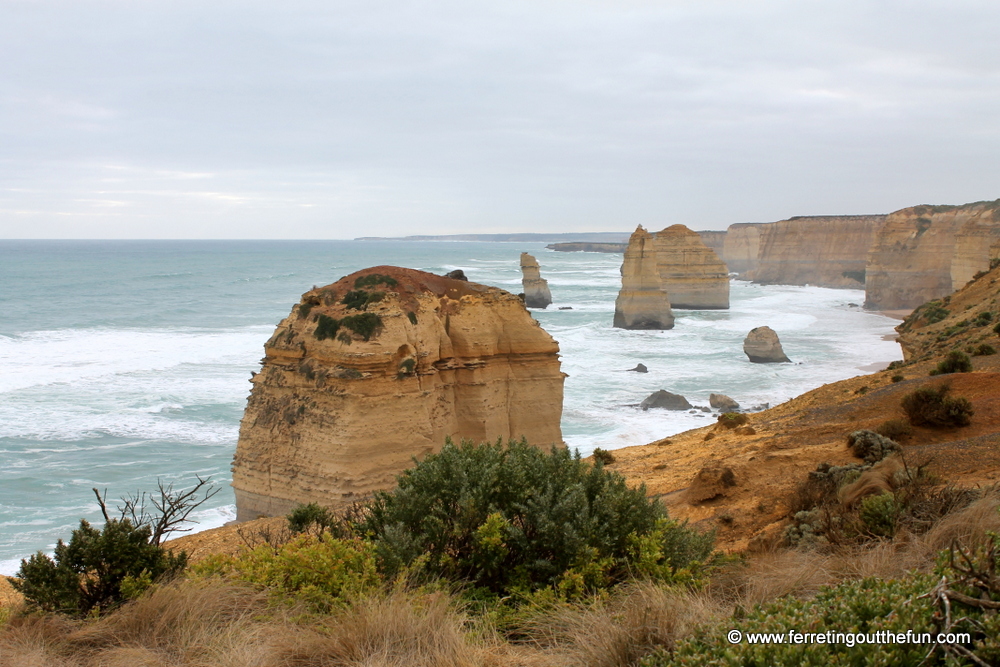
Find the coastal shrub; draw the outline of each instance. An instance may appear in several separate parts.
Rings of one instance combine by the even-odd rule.
[[[320,314],[317,319],[317,325],[314,332],[314,336],[319,340],[323,340],[335,337],[341,324],[341,321],[323,314]]]
[[[341,303],[345,305],[350,309],[359,310],[364,310],[369,304],[378,302],[384,299],[386,293],[382,292],[369,292],[362,290],[354,290],[347,293]]]
[[[859,513],[862,523],[867,531],[878,537],[894,537],[896,530],[897,522],[901,509],[900,504],[892,492],[885,492],[881,494],[868,496],[862,499]]]
[[[431,455],[397,477],[397,489],[378,492],[353,527],[376,544],[381,572],[390,578],[406,569],[465,583],[492,596],[552,587],[567,596],[578,595],[618,583],[635,574],[664,580],[690,581],[713,555],[713,537],[670,519],[660,501],[647,499],[644,487],[630,488],[619,474],[583,461],[579,454],[556,448],[547,454],[522,440],[479,444],[464,441],[458,445],[449,440],[439,453]]]
[[[993,330],[996,334],[1000,335],[1000,322],[999,322],[994,326]]]
[[[85,520],[81,520],[79,529],[73,531],[69,543],[58,541],[52,558],[40,551],[21,563],[17,576],[12,583],[30,605],[45,611],[84,615],[105,612],[119,605],[127,599],[138,595],[156,580],[179,572],[186,566],[187,558],[183,552],[175,554],[151,542],[152,531],[149,525],[136,526],[127,519],[111,519],[100,529],[94,528]]]
[[[959,350],[953,350],[948,353],[945,359],[938,363],[934,375],[938,374],[963,373],[972,371],[972,365],[969,355]]]
[[[942,306],[940,302],[935,300],[929,303],[925,306],[923,314],[927,321],[931,324],[939,322],[945,319],[950,315],[950,311]]]
[[[896,374],[891,377],[891,382],[896,383],[903,381],[906,377],[900,374]]]
[[[407,358],[401,362],[398,370],[397,377],[401,379],[402,378],[413,373],[415,369],[416,363],[415,359]]]
[[[381,317],[376,314],[367,312],[357,315],[353,315],[345,317],[340,320],[340,325],[344,326],[360,336],[367,342],[372,336],[381,326],[382,322]]]
[[[899,445],[889,438],[880,434],[876,431],[862,429],[850,433],[847,437],[847,444],[854,455],[865,460],[869,464],[877,463],[891,454],[900,450]]]
[[[614,463],[616,459],[611,452],[600,448],[595,448],[593,455],[594,460],[604,465],[610,465]]]
[[[973,356],[987,356],[991,355],[996,354],[996,350],[993,346],[989,344],[984,343],[977,346],[973,352]]]
[[[340,539],[326,532],[316,534],[302,534],[279,546],[262,544],[236,555],[217,554],[200,561],[191,569],[196,576],[218,576],[249,583],[267,591],[274,600],[305,604],[312,612],[325,613],[342,605],[354,597],[373,591],[380,583],[376,565],[374,545],[359,539]]]
[[[886,368],[886,370],[895,370],[901,368],[905,365],[905,361],[901,360],[895,360],[890,363]]]
[[[375,273],[357,278],[354,284],[355,288],[372,287],[378,285],[384,285],[387,287],[393,287],[397,285],[398,281],[390,276]]]
[[[745,414],[732,412],[727,412],[719,415],[717,419],[718,423],[729,430],[748,423],[749,419]]]
[[[974,321],[975,325],[980,326],[984,326],[988,324],[992,321],[993,317],[992,312],[988,311],[983,311],[978,313]]]
[[[874,429],[875,433],[890,439],[895,440],[902,437],[908,436],[912,434],[912,427],[906,420],[895,418],[881,423]]]
[[[315,304],[309,303],[303,303],[298,306],[298,318],[302,319],[307,317],[311,311]]]
[[[416,313],[412,311],[408,311],[407,316],[412,325],[416,325],[417,323],[417,317]]]
[[[333,526],[336,520],[332,512],[316,503],[298,504],[286,517],[289,530],[296,533],[311,531],[317,531],[321,532]]]
[[[965,426],[969,424],[974,413],[971,402],[963,397],[949,397],[950,385],[944,384],[937,388],[922,388],[904,396],[901,402],[902,407],[906,413],[911,424],[917,426]]]

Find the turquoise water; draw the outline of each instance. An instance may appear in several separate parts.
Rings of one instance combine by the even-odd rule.
[[[566,380],[563,426],[566,443],[588,455],[596,446],[610,449],[639,444],[706,423],[712,415],[640,410],[633,406],[657,388],[684,394],[694,405],[707,405],[709,392],[727,393],[745,406],[778,403],[822,384],[862,373],[865,365],[901,358],[897,344],[882,340],[896,322],[861,310],[863,291],[733,283],[730,311],[676,311],[676,329],[664,332],[629,332],[610,328],[622,256],[596,253],[555,253],[533,243],[289,241],[0,241],[0,572],[13,573],[19,559],[68,535],[80,518],[99,519],[91,488],[108,489],[110,497],[154,487],[158,478],[184,487],[197,475],[210,476],[224,487],[198,516],[201,528],[220,524],[233,516],[229,468],[252,372],[258,369],[264,342],[303,292],[370,265],[389,264],[443,273],[460,267],[473,280],[520,292],[519,255],[523,250],[537,255],[556,302],[534,316],[560,343]],[[751,328],[765,324],[775,329],[794,364],[754,366],[742,354],[742,339]],[[651,369],[646,375],[624,372],[641,361]]]

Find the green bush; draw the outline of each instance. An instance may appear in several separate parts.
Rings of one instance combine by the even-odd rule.
[[[317,325],[313,335],[319,340],[324,340],[328,338],[334,338],[341,324],[341,321],[323,314],[320,314],[317,319]]]
[[[375,273],[360,277],[356,279],[354,284],[355,288],[369,287],[379,285],[384,285],[388,287],[393,287],[397,285],[398,281],[390,276]]]
[[[510,441],[505,447],[500,440],[492,444],[446,443],[440,453],[431,455],[399,476],[396,490],[379,492],[353,527],[377,545],[380,568],[389,577],[413,566],[430,575],[463,582],[498,595],[555,587],[566,595],[577,595],[617,583],[636,573],[667,580],[689,580],[712,555],[713,538],[669,519],[661,503],[647,499],[644,488],[630,488],[621,476],[602,467],[590,465],[564,448],[545,453],[523,441]]]
[[[301,504],[296,507],[286,516],[289,530],[298,533],[314,530],[322,531],[333,526],[336,520],[332,512],[316,503]]]
[[[386,293],[382,292],[369,292],[362,290],[354,290],[347,293],[341,303],[345,305],[350,309],[359,310],[364,310],[369,304],[378,302],[384,299]]]
[[[947,374],[961,372],[972,372],[972,365],[969,355],[959,350],[952,350],[937,366],[935,375],[940,374]]]
[[[993,317],[993,313],[989,311],[985,311],[978,313],[974,321],[975,325],[980,326],[984,326],[988,324],[992,321]]]
[[[1000,335],[1000,322],[999,322],[994,326],[993,330],[996,334]]]
[[[309,314],[314,306],[314,304],[310,303],[303,303],[298,306],[298,318],[306,318]]]
[[[866,530],[875,536],[892,538],[895,534],[897,523],[901,508],[894,495],[888,491],[882,494],[869,496],[862,499],[859,514],[862,523]]]
[[[219,554],[211,556],[196,564],[192,569],[195,576],[221,576],[247,582],[267,590],[276,601],[305,603],[312,612],[324,613],[342,605],[353,597],[374,590],[380,583],[376,567],[374,545],[358,539],[338,539],[328,533],[300,535],[279,547],[263,544],[234,556]]]
[[[730,430],[748,423],[749,419],[745,414],[731,412],[727,412],[719,415],[717,419],[718,423]]]
[[[946,384],[936,389],[932,388],[922,388],[904,396],[901,402],[902,407],[906,413],[911,424],[917,426],[925,425],[932,426],[965,426],[969,424],[974,413],[971,402],[963,397],[952,398],[947,395],[950,390],[950,386]]]
[[[416,325],[417,323],[417,314],[411,311],[407,311],[407,316],[411,324]]]
[[[924,309],[923,315],[927,320],[931,324],[942,321],[950,315],[950,311],[942,306],[939,301],[931,301]]]
[[[847,444],[854,455],[865,460],[870,465],[878,462],[895,452],[901,451],[899,445],[891,439],[875,431],[861,429],[850,433],[847,437]]]
[[[896,383],[903,381],[906,377],[900,374],[896,374],[891,377],[891,382]]]
[[[376,314],[367,312],[357,315],[353,315],[345,317],[340,320],[340,325],[344,326],[362,337],[365,341],[369,341],[370,339],[381,326],[382,322],[381,317]]]
[[[616,459],[611,452],[600,448],[595,448],[593,455],[594,462],[598,462],[604,465],[610,465],[614,463]]]
[[[987,356],[991,355],[996,354],[996,350],[993,346],[989,344],[983,343],[976,347],[973,353],[973,356]]]
[[[904,367],[906,363],[902,360],[895,360],[889,364],[886,368],[886,370],[895,370]]]
[[[152,531],[148,525],[136,527],[127,519],[111,519],[99,530],[82,519],[78,530],[74,530],[68,544],[59,539],[54,552],[54,559],[40,551],[21,563],[14,585],[31,605],[43,610],[74,614],[101,613],[117,606],[130,597],[139,594],[155,580],[177,573],[185,567],[188,557],[183,553],[175,554],[151,543]]]
[[[398,371],[398,377],[401,378],[405,376],[413,374],[416,366],[416,360],[412,358],[408,358],[401,361]]]

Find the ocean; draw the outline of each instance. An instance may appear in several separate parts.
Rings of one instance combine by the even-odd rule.
[[[639,410],[636,404],[658,388],[685,395],[695,406],[707,406],[709,393],[725,393],[747,407],[777,404],[823,384],[864,373],[872,366],[901,358],[898,344],[884,339],[898,322],[861,309],[864,291],[784,286],[760,286],[733,280],[730,311],[676,311],[673,331],[627,331],[611,328],[622,255],[554,252],[537,243],[349,241],[0,241],[0,574],[14,574],[22,558],[40,549],[50,552],[58,538],[67,539],[82,517],[99,523],[100,515],[91,488],[107,489],[109,499],[155,487],[158,480],[187,488],[198,476],[210,476],[222,490],[196,514],[197,530],[220,525],[235,517],[229,470],[252,371],[258,370],[264,342],[303,292],[365,267],[389,264],[442,273],[461,268],[471,280],[520,292],[519,253],[525,250],[537,256],[555,303],[532,314],[559,343],[566,380],[562,428],[566,443],[582,453],[641,444],[710,422],[712,414]],[[777,331],[792,364],[750,364],[741,349],[747,331],[764,324]],[[639,362],[650,368],[646,375],[627,371]]]

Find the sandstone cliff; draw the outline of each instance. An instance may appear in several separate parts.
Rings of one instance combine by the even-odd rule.
[[[621,270],[622,278],[622,287],[616,300],[613,327],[627,329],[673,329],[674,320],[668,295],[657,268],[657,260],[653,236],[640,225],[632,235],[625,253]]]
[[[655,234],[653,243],[656,253],[657,269],[665,287],[672,307],[684,309],[727,309],[729,305],[729,281],[727,267],[713,250],[705,245],[700,234],[680,224],[671,226]]]
[[[758,253],[760,244],[760,228],[770,223],[737,223],[729,226],[725,237],[722,254],[722,259],[726,264],[729,272],[738,273],[742,279],[746,273],[756,269]]]
[[[239,520],[284,513],[299,503],[317,502],[334,508],[394,484],[394,476],[412,464],[412,459],[439,450],[447,436],[484,440],[525,436],[534,445],[545,447],[562,444],[560,425],[563,389],[557,343],[533,320],[519,298],[502,290],[413,270],[382,266],[358,272],[333,284],[308,291],[267,342],[261,372],[255,375],[234,458],[233,479]]]
[[[869,251],[876,233],[887,217],[883,215],[861,215],[857,216],[801,216],[759,226],[760,237],[756,267],[745,274],[747,278],[761,284],[812,285],[830,287],[851,287],[860,289],[865,283],[865,269]]]
[[[705,245],[713,250],[720,259],[723,257],[725,241],[727,231],[722,231],[705,230],[696,232],[700,237],[702,241]]]
[[[992,202],[979,202],[962,206],[918,206],[900,210],[889,215],[876,238],[868,258],[866,285],[866,308],[882,310],[915,308],[925,302],[945,296],[962,287],[976,272],[988,269],[991,258],[1000,254],[1000,199]]]
[[[538,262],[532,255],[522,252],[520,256],[520,266],[522,274],[522,284],[526,306],[533,308],[545,308],[553,302],[547,281],[540,276],[540,268]]]

